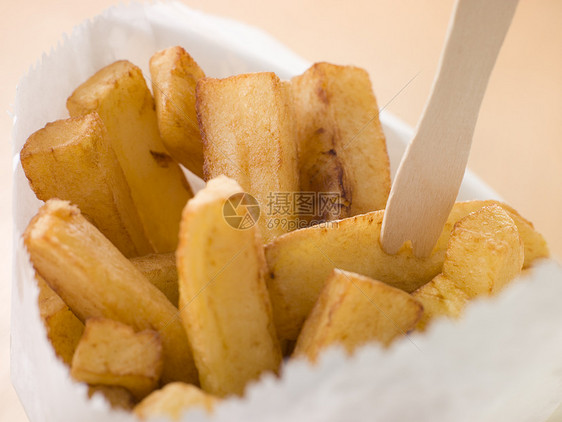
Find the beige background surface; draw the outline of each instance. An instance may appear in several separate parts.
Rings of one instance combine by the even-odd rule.
[[[535,224],[548,240],[555,255],[562,256],[562,85],[562,0],[522,0],[492,76],[479,118],[469,165],[478,175]],[[282,2],[239,0],[184,0],[186,4],[210,12],[238,19],[266,30],[306,59],[356,65],[368,69],[380,105],[412,125],[416,124],[430,89],[454,0],[366,0],[356,1],[286,0]],[[100,0],[94,2],[25,0],[20,2],[1,1],[0,6],[0,74],[0,132],[3,136],[0,145],[0,279],[0,420],[17,422],[27,420],[9,381],[9,306],[11,275],[11,120],[5,110],[10,110],[19,77],[39,58],[60,40],[61,36],[83,20],[97,14],[116,1]],[[391,100],[415,75],[415,79],[395,99]]]

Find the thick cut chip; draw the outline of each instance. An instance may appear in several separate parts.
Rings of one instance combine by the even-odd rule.
[[[77,205],[81,210],[112,243],[127,257],[148,254],[154,250],[145,232],[131,195],[131,191],[109,140],[107,131],[97,113],[91,113],[83,116],[50,123],[29,137],[20,154],[22,166],[33,190],[39,199],[46,201],[52,198],[67,200]]]
[[[464,290],[456,285],[453,281],[441,274],[439,274],[426,284],[411,294],[423,304],[424,308],[424,313],[417,325],[418,329],[424,331],[430,320],[439,315],[444,315],[455,318],[459,317],[470,298]]]
[[[274,73],[255,73],[239,75],[223,79],[206,78],[199,81],[197,87],[197,113],[204,145],[205,162],[204,166],[205,178],[208,180],[220,175],[225,175],[237,181],[244,191],[255,197],[261,209],[259,224],[264,241],[269,241],[279,235],[295,229],[297,224],[295,216],[293,197],[299,189],[297,159],[297,148],[290,102],[290,95],[288,83],[282,83]]]
[[[157,52],[150,60],[150,70],[159,130],[165,146],[175,160],[182,164],[199,177],[203,177],[203,148],[195,108],[195,93],[197,81],[205,76],[203,71],[194,60],[182,47],[176,46]]]
[[[183,413],[189,409],[195,407],[202,408],[211,413],[214,407],[217,403],[218,399],[206,393],[194,386],[179,382],[175,382],[167,385],[161,389],[152,393],[134,408],[135,414],[142,420],[159,417],[164,418],[168,417],[175,421],[180,421]]]
[[[134,398],[130,392],[126,389],[122,387],[115,386],[97,385],[90,385],[88,388],[88,397],[91,398],[95,395],[100,394],[108,401],[112,408],[130,410],[134,408]]]
[[[466,292],[469,297],[473,298],[479,295],[490,295],[499,291],[521,271],[524,259],[524,247],[517,228],[511,217],[500,207],[492,204],[470,214],[457,222],[453,228],[447,248],[442,274],[453,281]]]
[[[123,171],[145,231],[157,252],[173,252],[177,245],[177,234],[183,206],[192,195],[191,190],[179,165],[172,159],[162,143],[158,128],[154,101],[139,68],[127,61],[118,61],[100,70],[74,91],[67,101],[67,107],[72,118],[96,111],[107,129],[112,145]]]
[[[303,355],[313,362],[322,350],[331,345],[340,344],[351,354],[358,347],[370,341],[377,341],[388,347],[394,339],[413,329],[423,313],[423,306],[408,293],[383,283],[357,274],[335,269],[329,277],[312,311],[306,321],[298,339],[294,353],[295,356]]]
[[[334,268],[355,272],[383,282],[411,293],[430,281],[441,272],[447,245],[452,228],[456,222],[470,213],[487,205],[496,204],[507,210],[510,208],[494,201],[470,201],[455,204],[449,216],[442,233],[430,257],[422,259],[414,256],[410,244],[405,244],[396,255],[388,255],[382,250],[379,240],[383,214],[382,210],[295,231],[281,236],[266,246],[266,257],[269,269],[267,282],[270,293],[277,333],[281,340],[295,340],[307,316],[317,299],[325,281]],[[518,227],[524,243],[534,245],[531,256],[527,257],[529,266],[535,259],[548,254],[541,235],[536,232],[529,223],[518,215],[508,211]]]
[[[178,284],[178,279],[175,255],[174,253],[168,253],[164,254],[151,254],[140,257],[132,258],[131,261],[149,281],[163,293],[173,305],[177,307],[179,299]]]
[[[483,201],[484,205],[498,205],[504,209],[513,220],[516,225],[524,245],[524,258],[523,269],[527,269],[533,264],[535,260],[540,259],[548,258],[550,255],[547,243],[543,236],[535,230],[533,224],[521,216],[515,209],[508,205],[494,201]]]
[[[45,326],[47,332],[47,336],[53,347],[55,352],[67,365],[71,364],[72,358],[77,345],[84,331],[84,325],[74,314],[59,296],[54,292],[40,275],[36,273],[36,278],[39,288],[38,305],[41,318]]]
[[[327,63],[316,63],[303,74],[293,78],[291,82],[297,132],[301,190],[322,193],[329,192],[338,194],[338,210],[324,210],[319,217],[324,220],[332,220],[364,213],[384,208],[390,191],[390,167],[385,138],[379,118],[378,107],[367,72],[362,69],[351,66],[340,66]]]
[[[95,318],[86,320],[85,330],[73,357],[70,376],[79,381],[94,385],[116,386],[125,388],[132,393],[137,400],[144,398],[157,387],[162,370],[162,344],[158,332],[151,330],[145,330],[136,334],[132,327],[110,319]]]
[[[517,228],[512,218],[500,206],[492,205],[481,208],[458,221],[453,228],[448,244],[441,274],[412,294],[420,300],[427,310],[419,325],[422,330],[432,318],[439,315],[459,316],[468,300],[481,296],[493,295],[504,287],[520,273],[524,260],[524,247]]]
[[[177,257],[180,295],[180,308],[183,322],[189,337],[202,388],[208,392],[222,397],[231,394],[242,394],[247,383],[258,378],[265,371],[277,371],[281,361],[281,352],[274,328],[270,302],[264,279],[266,268],[262,243],[256,226],[244,229],[235,228],[224,218],[223,209],[227,199],[235,195],[243,195],[241,188],[234,180],[221,176],[208,182],[207,186],[189,201],[183,213]]]
[[[163,346],[164,363],[162,379],[164,383],[174,381],[197,383],[197,374],[186,334],[178,317],[178,311],[160,291],[146,279],[136,267],[90,223],[80,213],[78,208],[60,200],[48,200],[32,220],[24,233],[24,241],[33,264],[52,289],[56,291],[77,317],[83,321],[93,317],[103,317],[119,321],[131,326],[136,330],[152,329],[159,332]]]

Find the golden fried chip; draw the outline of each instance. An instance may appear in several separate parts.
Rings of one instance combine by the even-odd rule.
[[[131,261],[140,272],[156,287],[163,293],[173,305],[177,307],[179,299],[178,280],[175,253],[167,253],[165,254],[151,254],[140,257],[131,258]]]
[[[91,398],[95,395],[100,394],[105,398],[112,408],[127,410],[133,409],[134,405],[134,399],[131,393],[126,389],[122,387],[115,386],[97,385],[89,385],[88,390],[88,397]]]
[[[473,212],[458,221],[453,228],[447,247],[442,273],[412,294],[421,301],[426,311],[418,327],[423,330],[432,318],[439,315],[458,317],[469,300],[482,295],[486,296],[495,294],[520,273],[524,260],[524,247],[516,225],[507,212],[497,205],[490,205]]]
[[[191,190],[180,167],[170,156],[164,146],[158,130],[154,101],[139,68],[128,61],[118,61],[103,68],[76,89],[67,101],[67,107],[72,118],[96,111],[105,125],[114,150],[130,187],[132,196],[146,233],[157,252],[173,252],[177,244],[177,234],[183,206],[192,195]]]
[[[194,60],[182,47],[176,46],[155,53],[150,60],[150,70],[159,129],[164,145],[174,159],[183,165],[199,177],[203,177],[203,147],[195,109],[195,92],[197,81],[205,76],[203,71]]]
[[[390,191],[390,167],[385,138],[379,118],[378,108],[368,75],[365,70],[352,66],[340,66],[327,63],[316,63],[303,74],[292,79],[291,83],[297,131],[301,191],[338,193],[339,211],[333,215],[331,211],[319,217],[324,220],[332,220],[364,213],[384,208]]]
[[[77,345],[84,331],[84,325],[74,314],[59,296],[51,288],[39,274],[35,274],[39,289],[38,304],[41,318],[46,328],[47,336],[51,343],[56,353],[67,365],[71,364],[72,358]]]
[[[231,394],[242,394],[247,383],[258,378],[265,371],[277,371],[281,361],[281,353],[273,324],[271,307],[264,279],[266,268],[261,239],[256,226],[241,230],[228,223],[223,214],[223,208],[228,198],[244,193],[235,181],[224,176],[208,181],[207,186],[188,202],[183,214],[177,256],[180,296],[180,309],[184,325],[188,334],[203,390],[222,397]]]
[[[134,412],[139,418],[143,420],[156,417],[168,417],[176,421],[180,420],[183,413],[188,409],[195,407],[199,407],[204,409],[210,413],[218,401],[218,399],[206,393],[194,386],[179,382],[175,382],[167,385],[161,389],[152,393],[134,408]]]
[[[46,202],[29,224],[24,234],[24,242],[34,266],[50,286],[56,291],[77,317],[83,321],[93,317],[102,317],[116,320],[131,326],[136,330],[152,329],[159,332],[163,346],[164,362],[162,382],[181,381],[197,383],[197,374],[186,334],[178,317],[178,311],[158,289],[148,281],[136,267],[90,223],[80,213],[79,209],[65,201],[52,199]]]
[[[79,342],[72,360],[71,375],[75,380],[94,385],[116,386],[125,388],[132,393],[137,400],[144,398],[157,387],[162,371],[162,344],[158,332],[151,330],[145,330],[136,334],[132,327],[110,319],[98,318],[87,319],[84,333]]]
[[[370,341],[377,341],[388,347],[393,340],[413,329],[422,315],[423,309],[421,303],[405,292],[378,281],[350,272],[335,269],[328,279],[313,309],[307,319],[299,336],[293,356],[303,355],[312,361],[316,360],[319,353],[330,345],[341,344],[350,355],[358,347]]]
[[[121,387],[105,385],[88,385],[88,397],[91,398],[97,394],[101,394],[114,410],[115,409],[132,410],[135,405],[135,401],[133,396],[130,391],[125,388]]]
[[[388,255],[382,250],[379,240],[383,214],[382,210],[295,231],[281,236],[266,246],[265,252],[269,270],[267,282],[272,304],[277,333],[281,341],[296,339],[304,321],[314,305],[327,278],[335,267],[367,276],[408,292],[412,292],[430,281],[441,272],[447,246],[451,231],[456,222],[470,213],[487,205],[496,204],[509,211],[509,207],[495,201],[470,201],[455,203],[436,245],[428,258],[418,258],[413,255],[410,244],[405,244],[396,255]],[[535,259],[548,254],[546,248],[541,247],[543,239],[529,224],[519,216],[509,212],[515,222],[525,244],[533,245],[533,255],[527,258],[529,263]]]
[[[298,178],[297,157],[297,146],[295,137],[288,84],[282,83],[274,73],[254,73],[239,75],[223,79],[206,78],[199,81],[197,87],[197,112],[204,145],[205,162],[204,167],[206,181],[220,175],[225,175],[237,181],[244,191],[254,196],[261,208],[259,226],[265,242],[296,228],[295,216],[291,209],[283,210],[277,215],[274,210],[280,199],[300,190]]]
[[[154,250],[145,232],[122,169],[111,145],[106,128],[96,112],[79,117],[53,122],[31,135],[27,140],[20,154],[22,166],[33,190],[39,199],[46,201],[52,198],[67,200],[77,205],[81,210],[112,243],[127,257],[148,254]]]

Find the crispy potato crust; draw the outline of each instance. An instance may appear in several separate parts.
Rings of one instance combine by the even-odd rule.
[[[78,87],[67,100],[67,107],[72,118],[96,111],[105,125],[115,153],[122,168],[144,228],[156,252],[173,252],[177,245],[177,235],[183,206],[192,195],[191,189],[180,167],[170,156],[163,144],[158,128],[154,101],[139,68],[128,61],[118,61],[103,68]]]
[[[498,292],[521,272],[524,261],[524,245],[517,226],[507,212],[497,205],[489,205],[471,213],[457,222],[452,231],[448,244],[442,272],[431,281],[412,294],[423,303],[426,311],[417,328],[424,330],[432,318],[441,315],[458,317],[469,300],[479,296],[489,296]]]
[[[205,162],[204,166],[205,178],[209,180],[220,175],[225,175],[237,181],[244,191],[255,197],[261,208],[259,224],[264,241],[268,241],[295,228],[293,224],[296,217],[293,211],[287,210],[278,215],[273,211],[279,195],[289,195],[300,190],[298,181],[297,150],[290,99],[289,85],[280,81],[274,73],[255,73],[239,75],[223,79],[204,78],[199,81],[197,87],[197,114],[204,145]]]
[[[398,337],[413,329],[423,313],[423,308],[420,302],[407,293],[381,282],[353,273],[335,269],[327,280],[318,300],[306,321],[297,341],[294,356],[305,355],[310,361],[315,361],[322,350],[333,344],[341,344],[350,355],[358,347],[370,341],[376,341],[387,347]]]
[[[303,74],[292,79],[291,84],[297,134],[301,190],[306,191],[339,193],[339,215],[326,214],[319,217],[324,220],[334,220],[384,208],[390,191],[390,167],[385,138],[379,118],[378,108],[367,71],[353,66],[339,66],[323,62],[314,64]]]
[[[164,145],[174,159],[198,176],[203,178],[203,147],[195,109],[195,92],[197,81],[205,76],[204,72],[195,61],[182,47],[176,46],[155,53],[150,60],[150,71],[159,129]]]
[[[45,326],[47,332],[47,336],[53,347],[57,356],[61,358],[68,366],[70,366],[74,352],[83,333],[84,329],[84,324],[74,314],[59,296],[51,288],[39,274],[35,274],[39,289],[38,304],[41,318]]]
[[[182,320],[189,337],[203,390],[220,397],[232,394],[242,394],[247,383],[258,378],[263,372],[270,371],[276,372],[281,362],[281,351],[274,329],[271,306],[264,279],[266,269],[262,242],[256,226],[246,229],[238,229],[230,225],[223,216],[223,207],[228,198],[243,191],[236,182],[223,175],[208,182],[207,186],[188,202],[183,214],[177,257],[180,293],[180,307]]]
[[[90,223],[80,213],[78,208],[60,200],[48,200],[32,220],[24,233],[24,242],[34,266],[49,285],[68,305],[75,315],[83,321],[93,317],[102,317],[116,320],[131,326],[136,330],[152,329],[159,332],[163,345],[164,363],[162,382],[179,381],[197,383],[197,374],[186,334],[178,318],[178,311],[158,289],[148,281],[136,267]]]
[[[396,255],[388,255],[382,249],[379,242],[383,211],[377,211],[329,223],[298,230],[281,236],[266,246],[265,252],[269,270],[267,278],[267,283],[270,293],[277,333],[281,341],[296,339],[306,318],[320,294],[324,282],[334,268],[355,272],[380,281],[411,293],[428,282],[441,272],[450,235],[454,225],[457,221],[474,211],[486,206],[495,204],[505,209],[516,224],[525,246],[526,257],[524,267],[530,265],[534,260],[549,255],[543,237],[533,229],[530,224],[506,205],[493,201],[468,201],[455,204],[431,255],[423,259],[415,257],[409,244],[405,244]]]
[[[204,408],[207,412],[211,413],[218,400],[217,398],[204,392],[195,386],[177,382],[166,385],[161,389],[154,392],[147,397],[134,408],[134,412],[139,418],[143,420],[156,417],[168,417],[176,421],[180,420],[183,413],[187,410],[193,407],[197,407]]]
[[[120,164],[111,145],[106,128],[96,112],[78,117],[49,123],[28,138],[20,154],[22,166],[33,190],[39,199],[45,201],[52,198],[67,200],[77,205],[81,210],[111,242],[115,244],[124,255],[129,257],[147,254],[154,251],[145,231]]]
[[[140,257],[132,258],[131,261],[140,272],[156,287],[163,293],[173,305],[177,307],[179,302],[178,277],[176,264],[175,253],[168,253],[164,254],[151,254]]]
[[[138,400],[142,399],[157,387],[162,371],[163,362],[162,357],[162,343],[158,332],[151,330],[146,330],[136,333],[132,327],[110,319],[100,318],[87,319],[84,333],[79,342],[72,360],[71,375],[74,379],[94,385],[116,386],[126,388]]]

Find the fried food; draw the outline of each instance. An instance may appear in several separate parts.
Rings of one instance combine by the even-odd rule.
[[[241,188],[234,180],[221,176],[208,182],[207,186],[188,202],[183,213],[177,257],[180,297],[180,309],[183,323],[188,334],[203,390],[221,397],[233,394],[241,395],[247,383],[258,378],[265,371],[277,372],[282,359],[279,345],[273,325],[271,307],[264,279],[266,268],[263,252],[263,245],[256,225],[246,229],[238,229],[230,225],[223,216],[223,208],[227,199],[233,195],[244,194]]]
[[[179,382],[175,382],[167,385],[161,389],[152,393],[134,408],[135,414],[142,420],[158,417],[164,418],[167,417],[176,421],[180,421],[183,413],[187,410],[194,407],[202,408],[211,413],[218,400],[218,399],[206,393],[194,386]]]
[[[547,258],[550,256],[549,250],[546,242],[544,238],[540,233],[536,231],[532,223],[523,217],[512,207],[504,203],[494,200],[477,200],[473,201],[468,201],[457,203],[453,208],[446,224],[444,230],[450,233],[455,223],[469,214],[486,206],[496,205],[502,208],[514,222],[516,226],[524,245],[524,258],[523,269],[527,269],[534,264],[536,260]]]
[[[158,129],[154,101],[139,68],[128,61],[118,61],[103,68],[76,89],[67,101],[67,107],[72,118],[96,111],[105,125],[114,150],[122,168],[145,231],[156,252],[173,252],[177,245],[177,234],[183,206],[192,195],[191,190],[180,167],[170,156],[163,145]]]
[[[145,232],[122,169],[111,145],[106,128],[96,112],[78,117],[49,123],[29,137],[20,153],[21,164],[33,190],[39,199],[45,201],[52,198],[67,200],[77,205],[94,224],[125,256],[129,257],[147,254],[154,250]]]
[[[117,320],[138,330],[152,329],[159,332],[163,346],[164,363],[162,382],[180,381],[197,383],[197,375],[186,334],[178,318],[177,310],[160,291],[149,282],[136,267],[91,224],[80,213],[77,207],[60,200],[49,200],[40,209],[38,213],[30,222],[24,234],[24,242],[34,266],[52,289],[56,291],[77,317],[84,321],[93,317],[102,317]]]
[[[177,307],[179,299],[178,280],[175,253],[167,253],[165,254],[151,254],[140,257],[132,258],[131,261],[140,272],[156,287],[163,293],[173,305]]]
[[[385,138],[379,118],[378,108],[367,71],[353,66],[339,66],[323,62],[314,64],[304,74],[292,78],[291,83],[297,133],[301,191],[305,191],[338,193],[339,199],[339,213],[325,213],[319,217],[323,220],[334,220],[384,208],[390,191],[390,167]]]
[[[132,410],[134,406],[134,399],[131,393],[126,389],[122,387],[115,386],[97,385],[90,385],[88,388],[88,397],[91,398],[95,395],[100,394],[105,398],[112,408],[127,410]]]
[[[272,304],[277,333],[281,340],[295,340],[307,316],[316,302],[325,281],[335,267],[367,276],[411,293],[433,279],[441,271],[450,234],[455,223],[470,213],[487,205],[496,204],[508,211],[510,207],[494,201],[471,201],[455,203],[432,254],[427,258],[418,258],[413,255],[410,244],[405,244],[396,255],[388,255],[382,250],[379,240],[383,214],[382,210],[295,231],[278,238],[266,246],[265,252],[269,270],[267,282]],[[533,245],[532,256],[527,257],[528,266],[535,259],[547,255],[547,250],[542,247],[543,238],[526,221],[516,214],[509,212],[518,227],[524,244]]]
[[[547,258],[551,255],[550,254],[546,241],[540,233],[536,231],[532,223],[523,217],[514,209],[508,205],[494,201],[483,201],[483,205],[498,205],[504,209],[512,219],[516,225],[519,233],[524,245],[524,256],[523,269],[527,269],[533,265],[536,260]]]
[[[313,309],[307,319],[299,336],[293,356],[305,356],[314,363],[321,351],[331,345],[341,344],[350,355],[360,346],[370,341],[376,341],[387,347],[398,337],[404,335],[415,327],[423,312],[421,303],[405,292],[378,281],[350,272],[335,269],[329,277]]]
[[[260,205],[261,211],[258,223],[265,242],[271,241],[275,237],[294,229],[295,213],[289,200],[289,208],[277,207],[279,196],[289,195],[300,190],[298,181],[297,150],[291,107],[289,87],[288,83],[282,83],[274,73],[255,73],[239,75],[223,79],[206,78],[199,81],[197,87],[197,114],[204,145],[204,165],[205,179],[209,180],[220,175],[225,175],[237,181],[244,191],[252,195]]]
[[[490,205],[473,212],[458,221],[453,228],[447,247],[442,273],[413,293],[413,296],[421,301],[426,311],[418,327],[424,330],[429,321],[439,315],[458,317],[469,300],[479,296],[489,296],[498,292],[520,273],[524,260],[524,246],[514,221],[502,208],[496,205]]]
[[[132,327],[110,319],[94,318],[86,321],[84,334],[79,342],[72,360],[71,375],[75,380],[94,385],[116,386],[126,388],[138,400],[142,399],[157,387],[162,371],[162,344],[158,332],[151,330],[145,330],[136,334]]]
[[[51,123],[30,136],[20,154],[21,164],[38,198],[47,201],[26,228],[23,239],[38,278],[40,313],[56,354],[69,366],[74,379],[87,384],[89,397],[101,393],[113,408],[132,410],[140,419],[185,419],[184,413],[195,406],[210,412],[222,397],[243,395],[247,385],[267,373],[277,376],[284,357],[301,356],[313,363],[328,346],[341,345],[349,355],[367,342],[377,342],[383,347],[440,316],[458,317],[472,298],[496,294],[525,268],[549,254],[544,238],[512,208],[492,200],[456,203],[429,258],[415,258],[409,241],[394,255],[385,254],[380,245],[381,224],[390,189],[389,161],[377,105],[367,73],[357,67],[317,63],[290,81],[282,81],[272,72],[244,74],[221,79],[208,78],[184,48],[174,47],[157,52],[150,60],[154,100],[139,68],[124,60],[106,66],[78,87],[66,102],[72,118]],[[195,197],[178,162],[208,183]]]
[[[203,71],[195,61],[182,47],[176,46],[157,52],[150,60],[150,70],[159,129],[164,145],[174,159],[198,176],[203,178],[203,147],[195,109],[195,92],[197,81],[205,76]]]
[[[74,352],[83,333],[84,329],[84,325],[74,314],[59,296],[54,292],[40,275],[36,273],[36,278],[39,289],[38,304],[40,315],[46,329],[48,339],[49,339],[57,356],[62,359],[64,363],[70,366]]]

